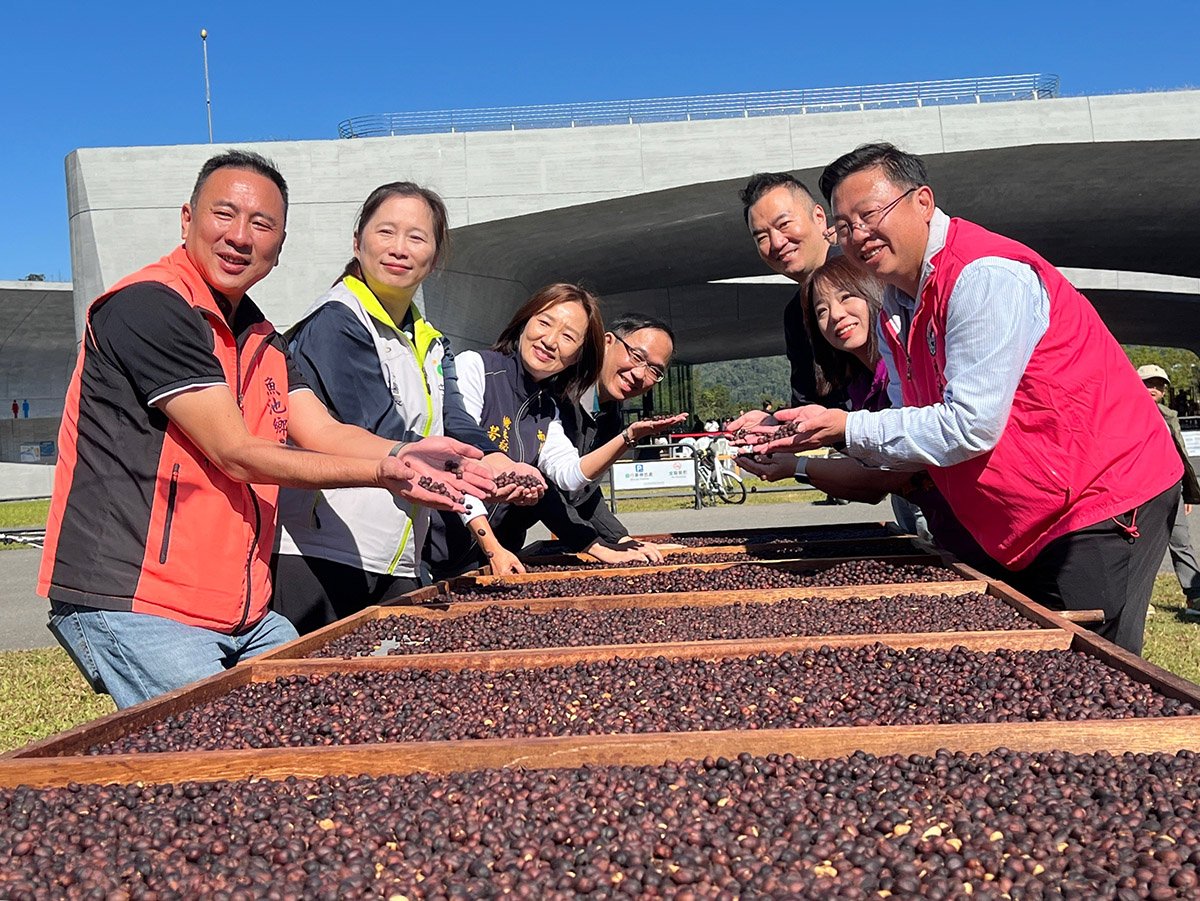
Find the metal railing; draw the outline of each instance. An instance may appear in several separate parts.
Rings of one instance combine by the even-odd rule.
[[[348,138],[469,131],[488,131],[589,126],[809,114],[827,112],[1051,98],[1059,95],[1058,75],[1030,74],[981,78],[781,91],[559,104],[374,114],[346,119],[338,124],[339,137]]]

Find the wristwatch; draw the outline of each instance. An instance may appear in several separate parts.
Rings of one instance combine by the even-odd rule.
[[[806,485],[812,485],[811,480],[806,471],[807,469],[808,458],[800,455],[797,459],[794,477],[799,484]]]

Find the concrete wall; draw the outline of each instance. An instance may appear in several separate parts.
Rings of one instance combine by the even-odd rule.
[[[11,400],[30,401],[30,417],[47,417],[61,414],[66,387],[76,359],[76,337],[71,283],[2,281],[0,287],[0,420],[10,417]]]
[[[0,461],[0,501],[18,500],[49,497],[52,492],[55,468],[51,466],[31,464],[27,465]]]
[[[658,267],[654,284],[621,285],[620,292],[754,274],[752,253],[729,223],[739,219],[732,183],[760,170],[814,170],[861,141],[888,139],[920,154],[960,156],[1001,148],[1058,147],[1125,141],[1167,142],[1200,140],[1200,91],[893,110],[581,128],[276,143],[249,145],[275,159],[291,186],[292,206],[282,264],[253,294],[280,326],[293,322],[334,277],[349,254],[351,225],[359,202],[379,183],[404,177],[428,185],[445,196],[455,229],[469,228],[474,248],[487,243],[486,226],[552,210],[575,209],[574,224],[586,223],[592,206],[609,206],[608,217],[620,216],[613,200],[721,182],[722,241],[738,243],[736,250],[708,249],[739,263],[724,266],[720,274],[671,273],[671,259],[635,260],[645,211],[633,216],[630,240],[608,253],[604,268],[582,267],[603,291],[606,276],[630,263]],[[126,273],[170,250],[179,240],[178,212],[211,145],[78,149],[66,161],[76,311]],[[504,259],[452,252],[446,274],[427,285],[427,306],[441,328],[466,345],[490,342],[515,305],[540,284],[546,261],[525,272],[515,261],[535,251],[543,238],[554,242],[553,270],[563,278],[579,270],[570,254],[595,248],[595,238],[536,229],[518,230],[512,243],[499,247]],[[691,210],[685,224],[703,226],[704,215]],[[1063,185],[1095,197],[1097,185]],[[1189,200],[1174,183],[1170,188],[1178,204]],[[1031,169],[1042,165],[1037,154],[1026,158]],[[1179,173],[1192,189],[1196,176]]]
[[[26,462],[37,462],[43,465],[51,465],[57,461],[57,439],[61,416],[22,419],[7,418],[0,421],[0,461],[13,463]],[[22,446],[38,445],[39,449],[47,442],[55,446],[49,457],[39,457],[38,461],[26,461],[22,459],[21,452]],[[11,411],[6,409],[4,414],[8,415]]]

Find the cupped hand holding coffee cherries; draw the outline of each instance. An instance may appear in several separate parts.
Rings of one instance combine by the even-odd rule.
[[[494,490],[494,481],[490,469],[481,463],[482,451],[448,437],[435,436],[405,445],[395,455],[386,457],[379,463],[378,474],[379,485],[406,499],[434,509],[464,512],[463,498],[465,494],[488,497]]]

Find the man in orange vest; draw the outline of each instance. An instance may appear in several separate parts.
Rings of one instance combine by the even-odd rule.
[[[371,486],[440,509],[463,510],[462,494],[490,495],[495,485],[479,451],[446,437],[395,443],[332,419],[290,360],[285,342],[245,293],[278,264],[285,235],[288,186],[273,164],[257,154],[232,150],[206,161],[181,215],[182,247],[115,285],[92,304],[66,401],[39,591],[51,600],[50,627],[96,692],[108,692],[121,708],[155,697],[297,637],[289,621],[269,610],[278,485],[313,488]]]
[[[1180,492],[1182,466],[1165,424],[1122,350],[1086,299],[1052,266],[1029,248],[961,219],[952,219],[936,206],[922,160],[887,144],[864,145],[828,165],[821,178],[821,191],[833,205],[832,230],[848,259],[887,283],[879,324],[893,410],[847,412],[810,406],[777,413],[777,419],[797,422],[797,434],[764,444],[763,452],[837,445],[865,464],[899,469],[924,467],[959,519],[988,555],[1005,567],[1005,579],[1038,600],[1069,609],[1102,608],[1106,616],[1099,634],[1134,653],[1141,653],[1145,616],[1155,575],[1166,550]]]

